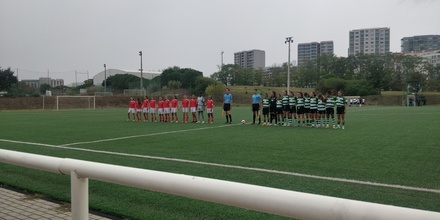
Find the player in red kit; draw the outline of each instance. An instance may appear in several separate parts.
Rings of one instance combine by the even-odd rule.
[[[131,120],[130,119],[130,113],[134,114],[133,115],[133,121],[135,121],[136,106],[136,102],[132,96],[130,99],[128,113],[128,117],[127,121]]]
[[[158,112],[157,112],[159,115],[159,122],[163,122],[164,121],[163,114],[163,102],[162,97],[159,97],[158,102]]]
[[[149,104],[148,96],[145,96],[143,102],[143,113],[145,122],[148,122],[148,116],[149,110],[148,112]]]
[[[164,96],[163,105],[164,121],[165,122],[170,122],[170,100],[166,97],[168,96]]]
[[[156,121],[156,99],[155,101],[154,97],[151,97],[150,101],[149,102],[149,111],[151,115],[151,121],[157,122]]]
[[[188,123],[188,119],[189,105],[189,100],[188,100],[186,95],[184,95],[181,103],[183,116],[182,115],[183,120],[182,123]]]
[[[196,95],[192,95],[192,99],[190,99],[190,108],[192,115],[192,122],[195,123],[197,122],[196,110],[197,106],[197,100],[195,96]]]
[[[213,113],[214,101],[212,100],[212,96],[209,96],[207,101],[206,104],[207,111],[208,117],[208,123],[211,123],[211,125],[214,121]]]
[[[137,121],[140,122],[142,121],[142,111],[143,101],[142,103],[141,99],[138,98],[137,100],[136,111]]]
[[[171,122],[173,122],[175,117],[175,122],[178,123],[178,117],[177,113],[178,103],[177,97],[175,94],[174,97],[171,101]]]

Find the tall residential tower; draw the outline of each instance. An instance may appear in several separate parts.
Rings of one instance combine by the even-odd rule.
[[[252,50],[239,52],[234,53],[234,64],[243,67],[265,68],[265,51],[261,50],[257,50],[256,49]]]
[[[306,65],[309,60],[315,59],[321,54],[325,53],[329,54],[333,54],[334,52],[334,48],[333,41],[321,41],[320,43],[316,42],[306,43],[302,43],[298,44],[298,66],[302,66]]]
[[[363,29],[351,30],[349,33],[349,44],[348,55],[356,55],[357,53],[370,54],[386,54],[390,52],[390,28],[372,28],[368,29]]]
[[[440,35],[419,35],[421,36],[406,37],[402,38],[401,41],[401,52],[417,52],[433,50],[440,50]]]

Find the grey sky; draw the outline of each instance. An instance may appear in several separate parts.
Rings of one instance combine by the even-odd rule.
[[[292,53],[292,61],[297,59],[297,44],[315,41],[333,40],[336,56],[347,56],[349,30],[364,28],[383,27],[390,27],[392,52],[400,52],[400,38],[417,35],[440,34],[440,0],[261,0],[132,0],[128,1],[116,0],[83,0],[69,1],[47,0],[0,0],[0,66],[4,68],[11,67],[14,71],[19,68],[19,79],[36,79],[41,76],[46,76],[49,68],[51,78],[64,78],[66,84],[75,81],[75,69],[82,73],[88,70],[91,78],[97,73],[103,70],[103,63],[107,64],[107,68],[140,69],[140,58],[137,51],[143,50],[144,70],[162,70],[170,66],[188,67],[202,71],[206,77],[217,71],[221,60],[220,51],[224,50],[224,63],[233,63],[233,53],[244,50],[259,49],[266,51],[266,65],[280,64],[287,61],[287,46],[284,42],[286,36],[293,36]],[[83,74],[78,74],[78,81],[82,82],[88,77]]]

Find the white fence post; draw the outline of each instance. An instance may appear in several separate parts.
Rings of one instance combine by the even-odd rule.
[[[72,220],[79,220],[88,219],[89,215],[89,209],[88,211],[89,206],[88,191],[88,178],[83,178],[77,175],[78,174],[74,171],[70,171],[71,179],[71,206]]]

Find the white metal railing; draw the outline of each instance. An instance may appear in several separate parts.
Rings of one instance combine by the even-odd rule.
[[[440,219],[440,213],[436,212],[392,206],[332,197],[304,193],[253,185],[193,176],[155,171],[86,161],[71,159],[66,159],[32,154],[0,149],[0,162],[67,175],[71,175],[71,203],[73,220],[88,219],[88,178],[128,186],[176,195],[217,203],[284,216],[303,219],[436,219]]]

